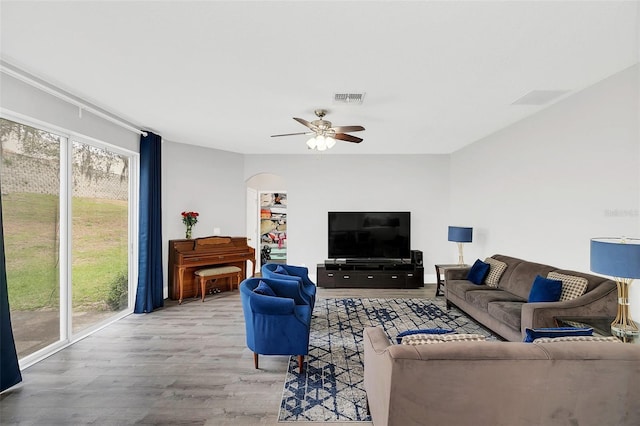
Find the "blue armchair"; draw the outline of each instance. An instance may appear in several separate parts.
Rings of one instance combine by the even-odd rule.
[[[311,318],[311,307],[301,293],[298,285],[292,285],[292,281],[264,278],[247,278],[239,285],[245,322],[247,346],[254,352],[254,367],[258,369],[258,360],[259,354],[268,355],[297,355],[300,374],[304,372],[304,356],[308,354],[309,337]],[[276,296],[261,294],[254,292],[262,280]]]
[[[313,310],[315,304],[316,292],[317,286],[309,279],[308,272],[308,268],[303,266],[297,266],[284,264],[268,263],[261,266],[261,273],[263,277],[296,281],[300,284],[302,291]]]

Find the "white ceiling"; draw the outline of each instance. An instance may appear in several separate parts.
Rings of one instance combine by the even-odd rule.
[[[314,120],[313,109],[328,108],[327,118],[335,125],[363,125],[367,130],[353,134],[365,139],[360,145],[340,141],[329,153],[450,153],[546,107],[510,104],[533,90],[568,90],[566,97],[639,61],[639,1],[322,1],[161,1],[88,1],[1,1],[1,59],[153,132],[168,140],[243,153],[306,153],[305,136],[269,138],[273,134],[305,131],[292,117]],[[332,95],[341,92],[366,92],[363,105],[336,105]]]

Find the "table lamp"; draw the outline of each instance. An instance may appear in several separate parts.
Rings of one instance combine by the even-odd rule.
[[[634,278],[640,278],[640,239],[624,238],[592,238],[590,248],[590,269],[594,272],[612,276],[617,284],[618,299],[617,314],[611,325],[612,334],[621,338],[626,342],[631,337],[640,334],[637,324],[631,318],[629,312],[629,287]]]
[[[472,242],[472,238],[473,228],[469,227],[448,226],[448,241],[457,242],[458,246],[459,257],[458,262],[460,265],[464,265],[463,254],[463,243],[467,243]]]

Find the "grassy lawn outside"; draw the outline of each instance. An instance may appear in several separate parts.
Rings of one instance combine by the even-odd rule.
[[[58,196],[28,193],[3,194],[2,202],[9,299],[11,310],[22,310],[59,309],[59,237]],[[123,274],[126,282],[128,259],[128,243],[127,239],[128,217],[127,201],[107,200],[74,197],[72,201],[73,218],[72,255],[73,310],[104,310],[115,309],[109,303],[113,298],[114,286],[122,285]]]

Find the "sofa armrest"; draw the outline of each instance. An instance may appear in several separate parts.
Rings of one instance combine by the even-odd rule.
[[[444,275],[445,277],[445,284],[447,280],[465,280],[471,267],[457,267],[455,268],[447,268]]]
[[[531,303],[524,303],[522,307],[521,318],[521,331],[524,337],[526,328],[535,328],[556,327],[554,317],[565,316],[585,317],[594,316],[615,316],[617,307],[617,292],[615,283],[607,281],[585,294],[572,300],[557,302]]]
[[[390,408],[391,396],[392,365],[388,349],[392,344],[383,329],[379,327],[365,327],[363,331],[364,363],[364,386],[366,393],[369,410],[373,420],[377,424],[386,425],[388,421]]]
[[[364,327],[364,334],[366,337],[364,340],[370,344],[370,348],[376,353],[378,354],[382,352],[392,345],[392,343],[387,336],[383,329],[379,327]]]

